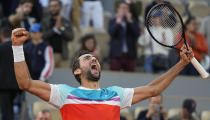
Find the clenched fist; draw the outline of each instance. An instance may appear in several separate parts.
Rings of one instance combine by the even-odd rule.
[[[13,30],[12,33],[11,40],[12,38],[12,45],[14,46],[18,46],[23,45],[23,44],[29,37],[29,32],[24,29],[26,28],[17,28]]]
[[[188,46],[188,51],[185,46],[184,44],[181,49],[180,55],[181,59],[182,62],[186,64],[189,64],[194,56],[193,52],[191,47]]]

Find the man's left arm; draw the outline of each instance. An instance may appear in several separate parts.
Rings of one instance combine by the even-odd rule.
[[[148,98],[159,95],[160,94],[172,83],[175,78],[188,63],[190,63],[191,60],[193,56],[194,56],[191,47],[188,52],[183,45],[182,49],[181,53],[180,51],[181,60],[173,67],[167,72],[147,85],[145,86],[134,88],[134,93],[132,101],[132,104],[134,104]]]

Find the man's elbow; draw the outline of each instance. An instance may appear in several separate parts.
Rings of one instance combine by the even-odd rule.
[[[26,91],[28,91],[30,87],[30,83],[18,83],[19,89]]]
[[[154,97],[159,95],[159,93],[160,95],[162,91],[158,88],[156,87],[152,87],[151,90],[151,97]]]

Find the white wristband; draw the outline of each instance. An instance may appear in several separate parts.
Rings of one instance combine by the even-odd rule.
[[[21,62],[25,61],[24,51],[23,50],[23,45],[19,46],[12,46],[13,54],[14,58],[14,62]]]

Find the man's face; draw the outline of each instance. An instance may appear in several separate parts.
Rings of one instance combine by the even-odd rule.
[[[81,76],[85,76],[86,78],[87,79],[91,81],[98,81],[100,79],[101,69],[100,65],[97,59],[97,58],[90,54],[85,54],[79,57],[79,59],[81,72]]]
[[[91,38],[87,40],[86,39],[85,44],[86,48],[90,51],[93,51],[95,46],[94,40]]]
[[[29,15],[31,13],[33,5],[31,2],[27,2],[21,5],[21,6],[23,10],[25,15]]]
[[[197,21],[196,20],[192,20],[187,26],[188,31],[192,32],[196,32],[197,30]]]
[[[32,40],[41,40],[42,36],[42,32],[32,32],[30,33]]]
[[[129,12],[129,6],[127,4],[123,3],[122,2],[119,6],[118,11],[117,9],[118,14],[124,15]]]
[[[56,16],[59,15],[60,11],[61,11],[61,7],[57,1],[51,1],[50,4],[50,12],[52,16]]]

